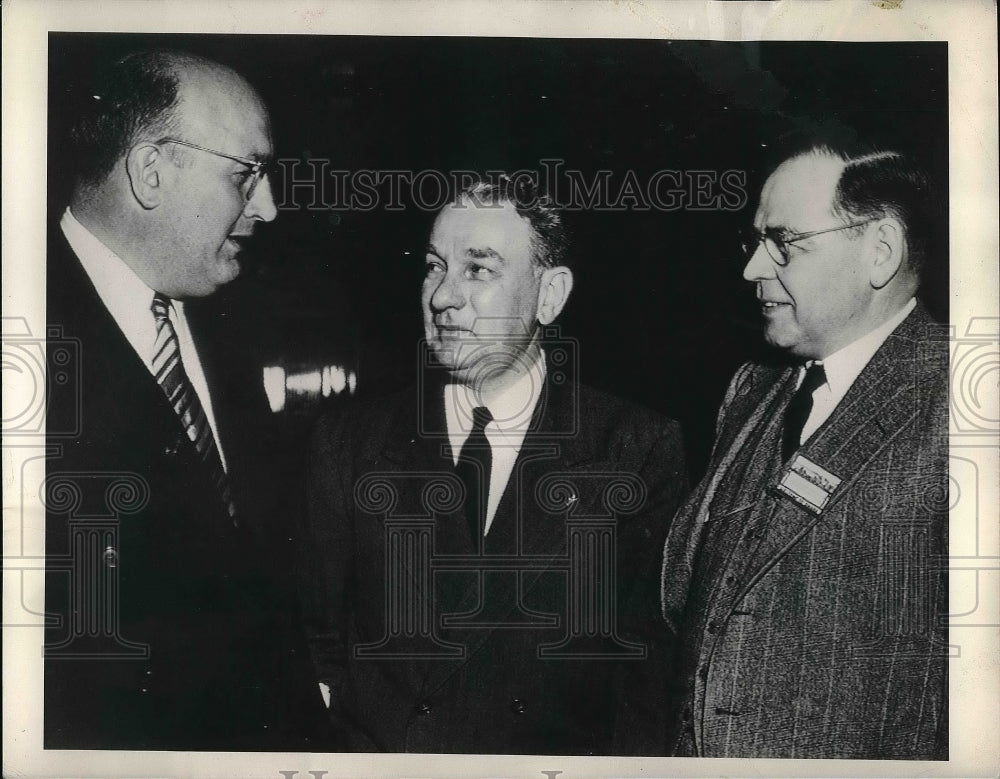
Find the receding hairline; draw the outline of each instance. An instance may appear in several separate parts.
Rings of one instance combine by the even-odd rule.
[[[831,185],[831,197],[829,208],[831,214],[835,214],[837,194],[840,182],[847,165],[841,156],[830,149],[824,147],[804,150],[786,158],[774,168],[765,181],[761,191],[761,205],[766,195],[778,185],[778,177],[791,175],[794,165],[822,162],[832,163],[834,167],[834,176]]]
[[[266,111],[262,98],[250,82],[241,74],[232,68],[217,61],[189,52],[178,50],[163,49],[150,52],[141,52],[131,56],[142,58],[164,69],[176,83],[176,95],[173,110],[179,109],[187,97],[200,92],[214,98],[213,92],[222,97],[232,97],[238,95],[247,98],[262,110]]]
[[[254,87],[242,74],[223,64],[202,57],[182,53],[175,63],[173,72],[177,82],[177,93],[173,111],[180,125],[190,130],[202,129],[203,120],[195,117],[203,116],[211,126],[219,116],[219,111],[212,111],[213,106],[225,103],[241,113],[248,109],[257,113],[266,135],[270,138],[271,134],[270,117],[263,99]],[[192,114],[188,109],[197,105],[196,113]],[[265,150],[261,149],[257,153],[264,154]]]

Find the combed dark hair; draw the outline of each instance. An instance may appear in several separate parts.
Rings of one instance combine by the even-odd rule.
[[[908,252],[908,263],[919,279],[922,275],[928,254],[929,234],[935,222],[931,189],[927,175],[908,158],[896,151],[876,151],[859,157],[843,158],[847,164],[838,183],[834,203],[835,213],[861,219],[891,216],[897,219],[904,228]]]
[[[852,221],[891,216],[900,222],[904,230],[909,266],[919,279],[928,260],[932,232],[939,227],[939,210],[935,201],[933,188],[926,172],[912,159],[901,151],[864,145],[845,139],[815,138],[799,139],[785,146],[785,160],[811,155],[825,155],[834,157],[846,163],[834,194],[833,209],[835,214]]]
[[[95,184],[107,177],[116,163],[143,134],[159,137],[170,135],[177,122],[176,111],[179,84],[178,67],[183,61],[196,59],[181,52],[158,50],[132,53],[120,59],[102,73],[84,100],[84,106],[69,130],[69,144],[77,165],[76,173],[79,180],[87,184]]]
[[[503,174],[478,181],[465,187],[457,194],[456,202],[466,198],[480,205],[500,205],[507,202],[513,205],[518,215],[527,220],[532,229],[532,260],[536,266],[542,269],[568,265],[568,233],[561,210],[549,196],[541,191],[535,182],[528,177],[513,177]]]

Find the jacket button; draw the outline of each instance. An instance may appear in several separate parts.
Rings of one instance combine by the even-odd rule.
[[[521,715],[525,713],[526,709],[524,701],[518,698],[513,698],[510,703],[510,710],[513,714],[517,715]]]
[[[428,715],[432,712],[432,708],[429,702],[424,701],[419,703],[416,709],[417,713],[421,715]]]
[[[714,634],[719,630],[719,625],[717,621],[713,620],[708,623],[707,628],[707,632],[710,634]]]
[[[103,553],[103,560],[106,565],[111,568],[117,567],[118,559],[118,554],[116,549],[112,546],[107,546]]]

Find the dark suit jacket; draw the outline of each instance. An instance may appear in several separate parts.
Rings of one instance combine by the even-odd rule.
[[[678,715],[670,736],[678,755],[743,757],[870,758],[946,759],[947,755],[947,523],[948,345],[919,304],[880,348],[831,415],[798,452],[841,480],[820,514],[805,509],[776,489],[787,470],[780,465],[780,430],[784,411],[794,389],[795,369],[745,365],[733,379],[719,417],[716,442],[708,474],[678,514],[666,541],[663,574],[663,613],[682,645],[677,681]]]
[[[71,391],[50,391],[47,424],[50,452],[46,482],[46,628],[44,742],[46,748],[185,749],[242,750],[315,748],[325,726],[322,702],[311,680],[301,623],[289,602],[292,587],[277,572],[274,555],[262,552],[264,528],[241,466],[241,447],[222,430],[239,512],[237,523],[230,519],[171,406],[106,309],[59,229],[49,237],[48,295],[49,351],[66,342],[73,354]]]
[[[309,492],[310,542],[304,551],[307,627],[320,678],[332,686],[331,714],[354,751],[405,751],[435,753],[664,754],[666,633],[657,616],[659,546],[686,482],[677,423],[570,381],[558,387],[549,377],[487,538],[485,551],[523,569],[493,570],[478,557],[462,511],[460,484],[455,476],[447,440],[440,386],[430,388],[423,403],[413,391],[330,415],[317,428]],[[454,625],[455,615],[465,614],[480,625]],[[585,593],[600,592],[598,605],[586,602]]]

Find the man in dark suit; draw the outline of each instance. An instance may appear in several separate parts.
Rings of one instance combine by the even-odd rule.
[[[208,295],[238,276],[240,247],[257,225],[277,216],[265,169],[273,151],[268,117],[259,96],[241,76],[217,63],[179,52],[143,52],[127,56],[111,67],[71,129],[74,157],[81,167],[70,205],[50,234],[48,249],[48,322],[53,342],[78,344],[80,383],[77,393],[50,395],[47,420],[53,451],[46,480],[46,608],[44,740],[45,748],[271,750],[314,748],[326,718],[310,675],[303,632],[286,600],[292,591],[274,573],[274,556],[263,554],[260,502],[240,487],[249,482],[246,453],[225,423],[226,413],[185,314],[184,302]]]
[[[659,545],[685,484],[681,443],[677,424],[575,382],[572,344],[542,337],[565,306],[572,284],[561,213],[532,187],[503,178],[466,189],[437,216],[427,250],[422,296],[425,333],[418,388],[328,415],[317,428],[309,491],[310,534],[303,567],[308,630],[320,681],[329,695],[330,714],[355,751],[404,751],[437,753],[664,754],[666,633],[657,616]]]
[[[947,759],[947,643],[947,342],[915,296],[927,252],[933,213],[925,176],[901,153],[811,143],[790,154],[766,181],[746,249],[745,278],[755,284],[767,342],[790,359],[790,364],[746,364],[731,382],[718,419],[716,440],[708,473],[674,520],[666,542],[663,572],[663,614],[682,645],[676,676],[677,717],[671,732],[674,754],[723,757]]]

